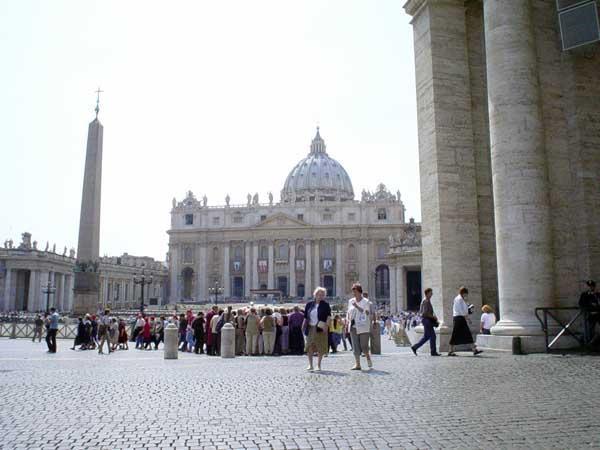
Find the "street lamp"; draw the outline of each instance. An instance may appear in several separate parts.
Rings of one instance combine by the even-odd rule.
[[[140,310],[143,315],[144,311],[144,287],[149,285],[153,283],[153,278],[151,274],[147,279],[144,267],[142,264],[142,274],[138,277],[136,273],[133,278],[134,284],[139,284],[141,287]]]
[[[218,301],[218,295],[223,293],[224,289],[219,285],[219,281],[215,279],[215,282],[214,287],[210,287],[209,289],[209,293],[210,295],[214,294],[215,298],[215,305],[217,305]]]
[[[42,293],[46,294],[46,312],[49,313],[50,305],[50,295],[55,293],[56,292],[56,288],[52,284],[50,280],[48,280],[46,287],[42,289]]]

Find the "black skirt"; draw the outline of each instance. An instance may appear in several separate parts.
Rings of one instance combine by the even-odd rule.
[[[455,316],[453,319],[453,329],[450,341],[450,345],[461,345],[472,344],[474,343],[472,335],[466,320],[464,316]]]

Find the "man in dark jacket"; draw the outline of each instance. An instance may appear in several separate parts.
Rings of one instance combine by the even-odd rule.
[[[199,353],[204,353],[204,339],[205,331],[204,327],[205,321],[203,312],[199,312],[199,313],[192,323],[192,326],[194,333],[195,342],[194,353],[198,354]]]
[[[437,325],[437,319],[434,313],[433,307],[431,303],[431,299],[433,292],[432,288],[427,288],[424,292],[425,296],[421,302],[419,314],[421,315],[423,327],[424,327],[424,334],[419,342],[411,347],[414,354],[417,355],[417,350],[429,340],[431,356],[440,356],[436,349],[436,334],[434,329]]]
[[[595,328],[598,323],[600,323],[600,296],[598,292],[596,292],[596,283],[592,279],[585,282],[588,287],[588,289],[581,294],[579,301],[579,306],[584,314],[584,342],[587,344],[594,344],[596,340],[595,333]]]

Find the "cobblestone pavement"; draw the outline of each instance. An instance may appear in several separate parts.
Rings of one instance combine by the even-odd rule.
[[[230,360],[184,353],[179,360],[164,361],[162,351],[123,351],[110,355],[67,350],[70,342],[60,341],[58,354],[45,354],[43,345],[24,340],[0,339],[0,449],[36,448],[214,448],[366,448],[600,448],[598,413],[600,394],[600,359],[588,356],[511,355],[486,353],[477,359],[464,352],[459,358],[415,356],[407,349],[397,349],[385,340],[384,355],[376,357],[374,371],[350,372],[353,357],[345,351],[326,358],[323,373],[305,373],[306,360],[302,357],[240,358]]]

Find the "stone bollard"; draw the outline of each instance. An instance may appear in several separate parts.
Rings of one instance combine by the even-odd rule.
[[[381,355],[381,327],[378,321],[372,324],[371,333],[371,353],[375,355]]]
[[[226,323],[221,330],[221,338],[220,353],[222,358],[235,358],[235,329],[231,323]]]
[[[167,325],[164,331],[164,359],[178,359],[178,328],[173,324],[171,323]]]

